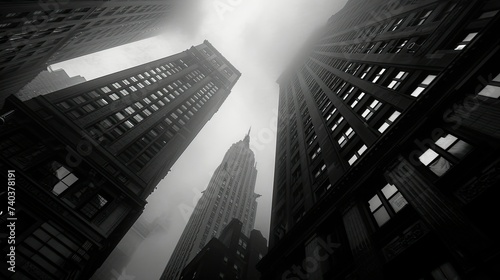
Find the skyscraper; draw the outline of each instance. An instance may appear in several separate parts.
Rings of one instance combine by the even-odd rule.
[[[232,145],[215,171],[206,189],[197,204],[178,242],[160,279],[170,280],[179,279],[183,268],[188,264],[212,237],[217,237],[225,226],[234,218],[242,222],[242,232],[248,237],[254,226],[257,205],[256,198],[260,196],[254,193],[257,171],[253,152],[249,147],[250,138],[248,133],[244,139],[239,141]]]
[[[16,92],[47,67],[49,63],[55,63],[158,35],[175,6],[177,0],[163,1],[154,0],[146,1],[89,1],[78,0],[74,1],[0,1],[1,14],[0,21],[0,78],[2,85],[0,92],[0,107],[8,95]]]
[[[279,79],[280,91],[276,162],[269,254],[258,264],[264,279],[493,279],[498,276],[499,252],[499,231],[493,227],[492,215],[497,212],[495,204],[499,197],[500,121],[500,87],[498,37],[500,3],[496,1],[374,1],[350,0],[340,12],[331,17],[320,35]]]
[[[29,83],[20,90],[16,95],[20,100],[24,101],[33,98],[37,96],[42,95],[75,85],[86,81],[85,77],[79,76],[70,77],[63,69],[56,69],[58,70],[43,71],[38,75]]]
[[[243,224],[238,220],[234,218],[223,230],[218,238],[213,237],[183,270],[181,275],[181,279],[206,280],[232,279],[251,280],[256,280],[260,279],[260,274],[256,268],[256,263],[264,256],[267,251],[267,241],[258,230],[253,229],[248,237],[241,232]]]
[[[183,52],[23,102],[13,96],[9,97],[0,114],[0,168],[6,183],[9,178],[15,181],[8,193],[0,193],[2,201],[15,200],[10,206],[16,211],[8,211],[2,206],[0,220],[2,229],[15,222],[15,249],[2,238],[1,249],[5,254],[12,252],[11,270],[3,269],[0,274],[5,279],[88,279],[106,258],[142,212],[147,198],[187,146],[223,103],[241,74],[207,41],[206,42]]]

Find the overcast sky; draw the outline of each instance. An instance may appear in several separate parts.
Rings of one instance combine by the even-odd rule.
[[[163,35],[54,65],[53,69],[64,68],[70,76],[81,75],[88,80],[183,51],[207,39],[243,74],[225,102],[175,164],[170,172],[158,186],[157,190],[150,196],[143,216],[149,220],[163,217],[165,230],[153,234],[137,249],[123,275],[128,275],[130,279],[158,279],[162,272],[187,222],[190,213],[224,155],[232,144],[242,139],[251,126],[251,147],[256,156],[258,174],[255,191],[263,196],[258,199],[257,216],[255,226],[268,240],[269,232],[273,182],[278,99],[278,86],[275,81],[308,36],[319,27],[325,24],[328,18],[344,6],[346,0],[199,0],[188,0],[194,4],[183,13],[177,13],[173,18],[176,24],[171,24]]]

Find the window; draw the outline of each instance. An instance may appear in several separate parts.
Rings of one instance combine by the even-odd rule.
[[[105,196],[104,194],[97,194],[89,200],[81,209],[81,211],[86,217],[90,219],[94,217],[98,212],[108,204],[108,200]]]
[[[110,88],[106,86],[104,87],[102,87],[101,90],[105,93],[111,92]]]
[[[361,156],[367,149],[367,146],[363,144],[360,148],[359,147],[353,155],[352,155],[348,161],[349,165],[353,165]]]
[[[347,129],[342,132],[341,136],[337,140],[340,147],[344,147],[348,140],[355,136],[355,133],[351,126],[347,128]]]
[[[438,176],[442,176],[455,164],[462,159],[472,150],[473,146],[460,139],[450,134],[448,134],[442,137],[441,137],[435,142],[435,146],[427,149],[419,158],[419,159],[423,165],[429,168],[432,172]]]
[[[368,201],[370,210],[376,221],[380,227],[393,217],[402,209],[409,203],[406,200],[395,186],[390,184],[388,184],[380,190]]]
[[[410,26],[419,26],[423,24],[432,13],[434,11],[431,9],[424,9],[416,15],[409,25]]]
[[[86,105],[82,107],[87,113],[89,113],[95,110],[95,107],[93,105],[89,104]]]
[[[109,95],[109,98],[114,101],[118,100],[120,98],[116,93],[112,93],[114,94]]]
[[[474,33],[469,33],[462,41],[458,43],[454,49],[455,50],[459,50],[459,51],[464,49],[475,37],[478,33],[476,32],[472,32]]]
[[[321,152],[321,147],[317,144],[311,154],[310,153],[311,160],[314,160]]]
[[[122,88],[120,87],[122,86],[118,83],[113,83],[112,86],[116,89]]]
[[[371,66],[367,66],[369,67],[366,67],[363,71],[360,76],[361,79],[364,79],[367,75],[369,71],[370,71],[372,67]]]
[[[350,104],[351,108],[355,108],[355,107],[361,100],[364,97],[365,93],[363,92],[361,92],[351,104],[351,106]]]
[[[313,171],[314,175],[315,180],[317,178],[324,173],[327,168],[326,164],[323,162],[321,162],[319,166]]]
[[[73,97],[73,101],[78,104],[80,104],[87,101],[86,100],[83,96],[79,96],[74,98]]]
[[[374,114],[382,105],[383,104],[379,101],[375,99],[366,107],[366,108],[361,115],[365,120],[369,120]]]
[[[104,99],[100,99],[96,101],[97,104],[102,107],[103,106],[107,105],[109,103]]]
[[[376,75],[372,80],[373,83],[376,83],[382,76],[385,73],[386,69],[387,68],[383,68],[381,69],[380,69],[378,73]]]
[[[380,133],[384,133],[387,129],[387,128],[393,124],[396,119],[400,116],[400,112],[399,111],[395,111],[379,126],[378,130]]]
[[[343,116],[340,116],[336,118],[332,123],[331,130],[332,132],[342,123],[344,119]]]
[[[416,97],[418,97],[428,86],[437,76],[435,75],[428,75],[418,86],[411,94],[411,96]]]
[[[124,96],[126,96],[130,93],[125,89],[121,90],[120,89],[120,93]],[[133,87],[134,86],[130,87],[132,90]]]
[[[396,90],[407,77],[409,73],[404,71],[399,71],[399,72],[387,86],[387,87],[391,89]]]
[[[388,31],[390,32],[399,29],[403,22],[404,22],[405,18],[398,18],[389,29]]]
[[[487,85],[484,89],[479,92],[478,95],[480,95],[486,97],[498,99],[500,96],[500,87],[497,86]]]
[[[76,182],[78,181],[78,177],[71,173],[68,169],[57,162],[53,162],[52,164],[52,168],[59,166],[54,172],[53,170],[53,174],[58,180],[58,181],[54,186],[52,189],[52,193],[56,195],[57,196],[59,195]]]

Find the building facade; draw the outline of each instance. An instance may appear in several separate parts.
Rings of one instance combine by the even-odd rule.
[[[28,100],[37,96],[42,95],[75,85],[86,81],[85,77],[79,76],[70,77],[63,69],[58,69],[56,70],[44,70],[39,74],[29,83],[16,93],[16,96],[22,101]]]
[[[327,25],[305,53],[279,78],[280,92],[276,161],[269,254],[258,264],[264,279],[495,279],[498,274],[499,232],[493,225],[492,215],[495,211],[495,201],[499,197],[500,77],[497,29],[500,23],[499,1],[372,1],[350,0],[342,10],[330,18]]]
[[[242,221],[242,233],[248,236],[254,225],[257,205],[256,198],[260,196],[254,193],[257,171],[253,152],[249,147],[250,138],[248,133],[244,139],[232,145],[215,171],[206,189],[197,204],[174,250],[160,279],[170,280],[179,279],[183,268],[188,264],[212,237],[218,237],[225,226],[234,218]]]
[[[15,199],[15,213],[2,209],[1,224],[5,229],[13,217],[19,219],[15,228],[15,274],[7,270],[0,271],[3,279],[88,279],[107,257],[143,211],[147,198],[187,146],[222,104],[241,74],[206,40],[204,43],[174,55],[22,102],[14,96],[9,97],[1,112],[0,159],[2,176],[10,176],[2,170],[14,170],[16,191],[2,193],[2,200]],[[12,249],[2,237],[2,252],[9,253]]]
[[[148,1],[103,1],[79,1],[52,1],[48,2],[26,1],[0,1],[1,14],[0,19],[0,77],[2,84],[0,95],[0,107],[7,95],[15,93],[51,64],[158,35],[175,6],[175,0],[169,1],[152,0]]]
[[[267,253],[267,241],[258,230],[252,230],[249,237],[242,233],[243,224],[238,219],[233,219],[223,230],[218,238],[212,238],[183,270],[180,279],[190,279],[209,280],[230,279],[253,280],[260,279],[260,274],[256,268],[256,263]]]

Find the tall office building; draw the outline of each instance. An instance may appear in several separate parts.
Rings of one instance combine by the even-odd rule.
[[[170,280],[179,279],[183,269],[196,255],[212,237],[217,237],[225,226],[234,218],[242,221],[242,232],[248,237],[254,226],[257,205],[256,198],[260,196],[254,193],[257,171],[253,152],[249,147],[250,138],[248,133],[244,139],[232,145],[215,171],[206,189],[197,204],[176,246],[160,279]]]
[[[180,279],[207,280],[234,279],[249,280],[255,280],[260,279],[260,274],[256,267],[257,262],[267,253],[267,241],[258,230],[253,229],[248,237],[242,233],[243,223],[234,218],[223,230],[218,238],[213,237],[183,270]]]
[[[183,52],[23,102],[13,96],[9,97],[0,114],[0,166],[5,182],[15,180],[15,189],[0,193],[2,201],[15,200],[10,206],[15,208],[15,212],[2,208],[0,226],[5,229],[10,223],[15,222],[15,249],[2,238],[1,249],[6,255],[14,250],[14,262],[10,264],[15,273],[3,268],[0,273],[3,279],[88,279],[107,257],[143,211],[147,198],[187,146],[223,103],[241,74],[206,40],[201,44]]]
[[[122,1],[115,0],[109,1],[102,0],[94,1],[76,0],[78,1],[0,1],[0,68],[0,80],[2,84],[0,91],[0,107],[7,95],[15,93],[42,71],[47,69],[48,63],[55,63],[158,35],[175,8],[177,4],[176,0]]]
[[[495,204],[499,197],[500,121],[499,15],[500,5],[499,1],[372,1],[350,0],[340,12],[331,17],[319,38],[278,80],[280,87],[276,162],[271,223],[270,251],[258,265],[265,279],[495,279],[499,272],[499,231],[494,225]]]
[[[78,76],[71,77],[62,69],[58,69],[56,70],[47,70],[43,71],[38,75],[29,83],[20,90],[16,95],[19,99],[23,101],[28,100],[37,96],[42,95],[49,93],[68,87],[87,81],[84,77],[78,75]]]

